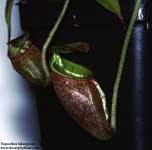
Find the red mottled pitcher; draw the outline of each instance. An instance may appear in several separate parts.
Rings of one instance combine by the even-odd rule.
[[[10,59],[15,70],[23,77],[29,81],[34,83],[38,85],[45,86],[49,84],[46,79],[46,77],[43,70],[41,57],[41,53],[39,49],[35,46],[34,46],[30,40],[28,40],[28,36],[27,35],[23,35],[17,38],[18,39],[13,40],[9,43],[10,45],[10,49],[8,55]]]
[[[57,55],[52,59],[51,63],[52,73],[52,78],[54,86],[56,93],[65,109],[70,115],[81,127],[85,129],[95,137],[101,140],[106,140],[112,137],[113,133],[113,132],[109,125],[108,118],[108,112],[107,112],[105,96],[96,80],[92,77],[92,73],[90,72],[82,66],[73,63],[62,58],[58,55]],[[78,72],[80,77],[76,77]],[[84,77],[83,75],[87,72],[88,72]]]

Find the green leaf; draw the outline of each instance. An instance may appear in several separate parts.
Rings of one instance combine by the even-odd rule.
[[[55,53],[54,54],[50,62],[50,69],[54,72],[63,76],[70,77],[70,78],[85,79],[93,76],[92,72],[88,69],[78,64],[72,62],[63,58],[59,55]]]
[[[8,40],[10,41],[11,27],[11,17],[12,9],[14,1],[15,0],[7,0],[5,10],[5,17],[8,29]]]
[[[110,11],[117,15],[118,15],[118,17],[122,20],[121,12],[119,2],[118,0],[96,0],[98,3]]]

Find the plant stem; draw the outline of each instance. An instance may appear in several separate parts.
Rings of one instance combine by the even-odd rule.
[[[47,49],[50,43],[53,38],[53,37],[57,30],[61,22],[62,21],[68,7],[70,0],[65,0],[65,2],[61,12],[57,19],[56,23],[55,24],[49,34],[48,37],[43,45],[42,52],[42,64],[46,77],[47,80],[51,79],[50,78],[50,74],[49,69],[47,65],[46,55]]]
[[[7,0],[6,2],[5,13],[5,17],[7,26],[8,34],[8,42],[9,43],[11,39],[11,20],[12,16],[11,18],[13,5],[14,4],[14,0]],[[8,44],[8,51],[9,51],[10,45]]]
[[[140,0],[136,0],[134,9],[132,15],[127,31],[123,45],[122,51],[121,54],[118,68],[116,78],[114,85],[113,92],[112,100],[111,117],[111,127],[115,132],[116,128],[116,111],[117,101],[119,89],[121,79],[124,66],[126,55],[126,54],[128,47],[131,36],[133,29],[135,23],[139,8],[140,4]]]

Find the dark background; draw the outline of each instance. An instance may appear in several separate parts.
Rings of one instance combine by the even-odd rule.
[[[143,18],[137,19],[132,38],[129,47],[127,55],[126,62],[121,82],[118,100],[117,115],[117,119],[118,129],[114,137],[110,140],[105,142],[95,139],[77,125],[64,110],[59,101],[54,91],[53,87],[43,88],[32,86],[35,92],[37,99],[37,105],[41,130],[41,142],[44,150],[57,149],[86,149],[90,150],[95,149],[103,149],[110,150],[114,149],[121,150],[152,150],[150,143],[152,139],[151,130],[152,130],[150,121],[151,119],[151,115],[150,102],[152,98],[150,91],[151,87],[151,83],[150,79],[151,75],[150,71],[152,66],[150,51],[152,43],[151,38],[152,34],[151,27],[151,4],[150,0],[144,0],[142,4],[143,12],[142,10]],[[87,1],[75,0],[71,0],[70,6],[62,23],[51,44],[62,44],[75,41],[85,41],[89,43],[91,47],[91,51],[87,54],[73,54],[65,57],[86,66],[92,70],[96,79],[97,79],[106,95],[109,109],[110,111],[112,92],[113,86],[125,34],[132,10],[134,4],[134,0],[120,0],[120,2],[124,19],[124,25],[116,16],[99,5],[93,0]],[[21,20],[23,30],[29,32],[32,42],[41,49],[42,45],[55,21],[60,11],[64,1],[51,2],[48,0],[24,0],[19,4],[20,8]],[[48,54],[50,58],[52,54]]]

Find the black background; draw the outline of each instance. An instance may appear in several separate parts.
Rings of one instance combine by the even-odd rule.
[[[37,99],[37,103],[41,132],[42,145],[44,150],[57,149],[65,149],[69,150],[78,149],[86,149],[90,150],[95,149],[101,149],[110,150],[114,149],[121,150],[146,150],[151,149],[150,142],[152,138],[151,131],[152,130],[150,122],[151,118],[150,102],[152,97],[150,93],[151,81],[150,83],[151,58],[150,52],[151,48],[151,37],[152,33],[151,28],[151,12],[149,11],[151,7],[151,2],[149,1],[144,8],[144,18],[141,20],[137,20],[131,41],[129,47],[119,92],[117,112],[117,123],[118,129],[114,137],[110,140],[105,142],[95,139],[77,125],[64,110],[59,101],[54,91],[53,87],[43,88],[32,85]],[[119,59],[122,46],[125,35],[126,29],[132,10],[134,4],[133,0],[120,0],[124,21],[124,25],[116,16],[99,5],[93,0],[88,1],[72,0],[65,17],[51,44],[61,44],[76,41],[85,41],[89,43],[91,47],[91,51],[87,54],[77,54],[75,53],[66,57],[76,62],[78,62],[86,66],[92,70],[96,79],[97,79],[106,95],[109,109],[110,111],[112,91]],[[21,20],[23,30],[29,32],[32,40],[41,50],[42,45],[46,38],[48,33],[57,17],[64,1],[62,0],[57,2],[49,2],[49,0],[26,0],[28,1],[23,1],[19,4],[20,8]],[[147,22],[150,26],[150,30],[146,28]],[[141,70],[138,73],[137,66],[140,66]],[[142,50],[138,53],[136,53],[138,49]],[[52,56],[49,53],[48,59]],[[73,17],[75,15],[75,20]],[[139,32],[142,34],[137,34]]]

